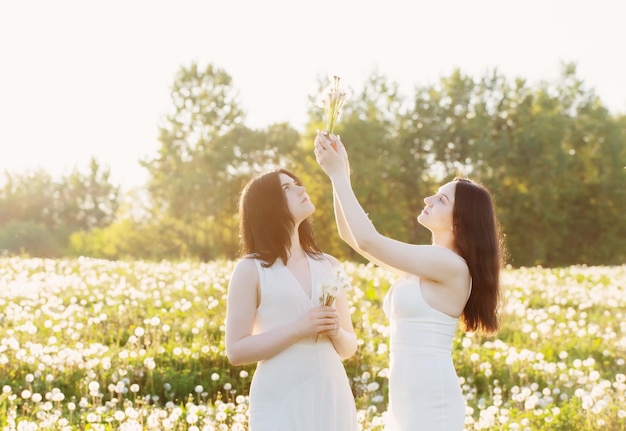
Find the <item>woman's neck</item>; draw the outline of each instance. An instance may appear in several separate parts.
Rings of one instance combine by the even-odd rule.
[[[458,253],[455,246],[454,240],[454,236],[452,231],[448,232],[439,232],[437,233],[433,232],[432,237],[432,245],[448,248],[456,253]]]
[[[306,253],[300,242],[299,234],[298,234],[297,228],[291,236],[291,245],[288,251],[289,259],[296,258],[294,259],[305,257]]]

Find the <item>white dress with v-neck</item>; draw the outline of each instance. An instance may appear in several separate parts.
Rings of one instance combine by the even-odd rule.
[[[315,335],[300,340],[273,357],[259,362],[253,376],[250,390],[249,431],[358,431],[355,402],[344,366],[329,338],[321,335],[316,343]],[[259,275],[261,298],[256,317],[254,333],[263,333],[284,325],[292,324],[310,309],[320,304],[321,293],[319,287],[321,281],[332,276],[332,268],[327,259],[318,260],[308,257],[311,279],[311,298],[307,295],[290,270],[278,259],[271,267],[265,268],[256,260]]]
[[[390,321],[390,356],[389,403],[386,419],[385,431],[460,431],[464,429],[465,413],[465,404],[457,374],[452,359],[452,347],[459,320],[431,307],[423,297],[419,277],[410,276],[394,284],[386,294],[383,308]]]

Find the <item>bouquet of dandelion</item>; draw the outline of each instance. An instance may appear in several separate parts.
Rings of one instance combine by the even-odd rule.
[[[337,296],[342,292],[350,288],[350,282],[346,273],[340,267],[334,268],[334,277],[321,281],[320,286],[321,294],[320,299],[321,305],[328,306],[332,306]],[[315,336],[317,341],[319,334]]]
[[[348,92],[339,85],[340,77],[334,74],[331,78],[331,83],[318,95],[316,103],[319,107],[324,108],[326,117],[326,131],[328,134],[332,134],[344,103],[349,97]]]

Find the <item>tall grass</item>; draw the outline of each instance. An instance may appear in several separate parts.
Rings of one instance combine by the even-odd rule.
[[[224,325],[227,284],[235,262],[114,262],[82,258],[56,260],[0,258],[0,430],[247,430],[247,393],[255,366],[231,367],[224,354]],[[503,329],[497,337],[487,338],[459,332],[454,344],[454,358],[467,402],[466,430],[626,430],[626,267],[575,267],[552,269],[533,268],[507,269],[503,275],[504,290]],[[344,363],[352,383],[363,431],[382,430],[387,402],[388,322],[382,311],[382,301],[392,279],[379,268],[345,262],[345,268],[354,283],[350,295],[354,323],[360,343],[358,353]]]

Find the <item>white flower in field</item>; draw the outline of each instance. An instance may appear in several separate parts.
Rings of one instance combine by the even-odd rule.
[[[216,421],[221,422],[225,421],[227,418],[227,414],[225,413],[226,412],[220,411],[216,413],[215,418]]]
[[[113,416],[116,421],[121,421],[126,417],[123,411],[119,410],[116,410]]]
[[[8,394],[12,392],[12,390],[11,386],[7,385],[4,385],[2,389],[2,393],[4,394]]]
[[[145,359],[144,360],[144,364],[148,370],[152,370],[156,368],[156,363],[154,359],[155,358],[150,357]]]
[[[123,423],[120,428],[120,431],[142,431],[142,425],[136,421],[131,421],[129,422]]]
[[[145,331],[143,327],[137,327],[136,329],[135,327],[134,333],[136,337],[142,337],[145,333]]]
[[[139,392],[140,388],[141,387],[137,384],[132,384],[130,387],[130,391],[134,393],[135,393]]]
[[[148,430],[149,429],[160,429],[159,425],[160,423],[160,415],[162,415],[166,413],[160,409],[158,412],[153,412],[148,416],[146,420]],[[172,427],[168,427],[164,422],[164,429],[168,429]],[[167,421],[166,417],[163,422]]]
[[[220,377],[218,373],[212,373],[211,378],[212,381],[216,381],[219,380]]]
[[[241,370],[239,374],[240,378],[244,378],[244,379],[248,377],[249,374],[248,373],[246,370]]]
[[[39,427],[36,422],[31,422],[27,420],[22,420],[18,423],[17,427],[17,431],[35,431],[39,429]]]
[[[30,399],[31,395],[32,395],[31,391],[26,389],[21,392],[21,395],[22,399],[26,399],[24,400]]]
[[[54,388],[52,392],[51,400],[54,402],[60,402],[64,400],[65,396],[58,388]],[[39,394],[34,394],[33,397],[33,401],[37,402],[41,401],[41,395]]]
[[[380,386],[379,383],[374,381],[374,382],[369,383],[367,386],[367,391],[370,392],[374,392],[378,390]]]
[[[376,395],[372,397],[372,403],[377,404],[383,402],[384,398],[382,395]]]
[[[592,408],[594,404],[593,398],[590,396],[586,394],[585,395],[581,397],[582,403],[582,407],[584,410],[588,410]]]
[[[202,385],[197,385],[194,389],[195,392],[199,394],[199,393],[203,392],[204,389]]]

